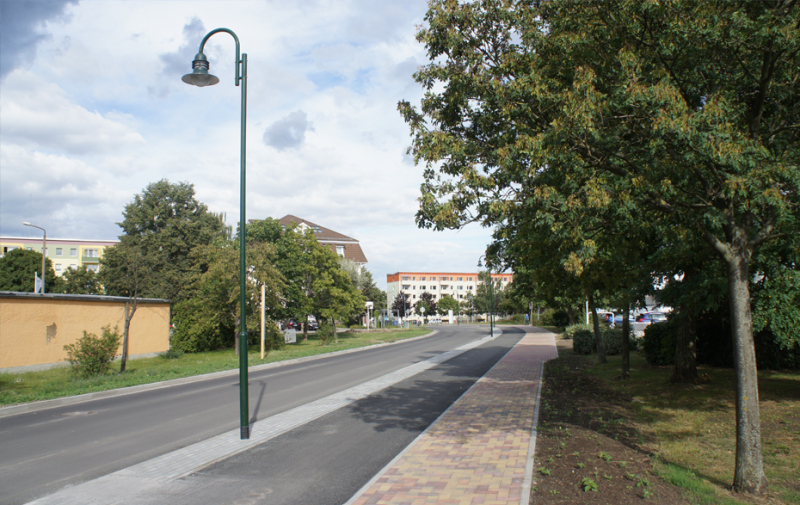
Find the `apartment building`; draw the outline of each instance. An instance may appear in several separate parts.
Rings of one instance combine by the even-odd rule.
[[[468,273],[436,272],[399,272],[387,275],[387,301],[389,308],[400,293],[407,293],[410,303],[414,304],[423,292],[429,292],[436,301],[445,295],[449,295],[460,301],[468,299],[470,294],[476,293],[479,284],[477,272]],[[492,278],[504,287],[513,280],[513,273],[491,273]]]
[[[279,220],[280,224],[285,228],[293,224],[297,225],[302,232],[308,229],[312,230],[318,242],[332,249],[340,257],[351,260],[362,267],[368,262],[358,240],[333,230],[324,227],[304,219],[291,215],[287,215]]]
[[[61,276],[69,267],[79,268],[85,264],[89,270],[97,271],[104,249],[117,244],[118,240],[93,240],[48,238],[46,244],[47,249],[46,256],[52,263],[57,276]],[[0,237],[0,257],[9,251],[19,248],[42,252],[43,241],[41,237],[24,238],[20,237]]]

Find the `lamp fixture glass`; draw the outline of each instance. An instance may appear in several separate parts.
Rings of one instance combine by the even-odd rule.
[[[219,83],[219,78],[208,72],[209,68],[209,63],[204,53],[200,52],[195,57],[192,63],[193,72],[182,77],[182,81],[188,84],[203,87],[213,85]]]

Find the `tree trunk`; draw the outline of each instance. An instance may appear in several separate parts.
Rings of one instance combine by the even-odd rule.
[[[131,321],[137,308],[137,304],[135,299],[131,309],[131,301],[127,300],[125,307],[125,320],[123,333],[122,354],[120,364],[120,373],[125,372],[128,354],[129,332]]]
[[[767,482],[763,468],[757,371],[750,305],[749,274],[749,252],[745,247],[731,248],[725,257],[728,273],[728,284],[736,377],[736,440],[737,444],[735,470],[733,486],[735,491],[759,494],[767,489]]]
[[[630,350],[629,346],[630,324],[629,318],[630,304],[626,304],[623,312],[622,329],[622,348],[621,352],[622,356],[621,373],[621,378],[626,379],[630,378]]]
[[[674,370],[672,378],[672,382],[677,382],[688,383],[696,381],[698,376],[696,362],[696,321],[691,308],[687,307],[681,307],[679,314],[679,318],[676,344]]]
[[[588,295],[588,302],[592,315],[593,331],[594,331],[597,354],[598,363],[607,363],[607,361],[604,350],[604,346],[602,340],[602,336],[600,332],[599,323],[596,306],[595,305],[593,295]]]

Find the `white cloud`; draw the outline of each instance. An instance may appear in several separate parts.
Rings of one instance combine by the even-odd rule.
[[[3,113],[0,119],[4,143],[18,143],[35,149],[74,154],[82,154],[112,151],[126,145],[142,143],[143,137],[131,128],[132,117],[119,113],[109,113],[106,117],[95,111],[90,111],[70,101],[62,89],[54,84],[39,82],[31,73],[18,71],[6,79],[0,103]]]
[[[426,61],[425,50],[415,40],[416,26],[424,20],[426,1],[310,0],[305,2],[194,0],[149,1],[129,0],[122,2],[84,2],[40,16],[26,25],[35,45],[18,48],[18,54],[37,55],[0,82],[0,156],[0,234],[23,233],[21,221],[39,219],[49,222],[48,236],[116,237],[123,207],[148,184],[163,178],[194,183],[198,199],[215,211],[226,213],[229,225],[239,220],[240,87],[234,86],[234,43],[227,33],[209,38],[205,51],[221,83],[208,89],[188,86],[181,82],[206,31],[223,26],[235,30],[248,57],[247,146],[247,218],[294,214],[360,239],[375,279],[383,286],[386,273],[404,269],[473,269],[489,238],[489,231],[475,227],[458,233],[438,233],[417,229],[414,221],[423,169],[412,165],[404,152],[412,139],[395,106],[401,98],[417,103],[422,93],[411,74]]]

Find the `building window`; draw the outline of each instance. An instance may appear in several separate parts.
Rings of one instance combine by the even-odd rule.
[[[459,285],[458,288],[459,290],[463,290],[464,288],[464,286],[463,285]]]
[[[469,287],[466,289],[471,290],[473,289],[473,286],[467,286]]]
[[[77,249],[78,248],[71,248],[70,251],[70,256],[73,257],[77,257],[78,254]]]
[[[61,248],[56,248],[56,255],[58,256],[62,256],[63,254],[63,249]]]
[[[402,279],[404,281],[409,281],[410,279],[410,277],[408,276],[403,276]]]
[[[339,256],[344,257],[345,252],[344,249],[345,249],[343,245],[336,245],[336,251]]]
[[[61,272],[62,266],[61,264],[56,264],[55,267],[55,271],[57,272]]]
[[[471,281],[469,282],[473,281],[473,278],[472,277],[468,277],[468,281]]]
[[[431,288],[431,290],[436,290],[436,286],[434,285],[432,285]]]
[[[448,289],[448,285],[442,285],[441,288],[442,290],[446,290]]]
[[[84,257],[94,258],[98,257],[98,250],[96,249],[86,249],[84,252]]]
[[[406,290],[410,289],[410,285],[404,285],[403,284],[402,289]]]
[[[92,265],[87,265],[87,270],[95,272],[97,272],[99,266],[96,264],[90,264]]]
[[[463,281],[463,277],[458,277],[458,281],[461,282]]]
[[[422,281],[424,281],[427,279],[425,278],[427,277],[424,276],[420,277],[421,282]]]
[[[422,290],[424,290],[427,288],[425,287],[427,286],[424,285],[420,286],[421,291]]]
[[[413,279],[411,280],[416,281],[416,277],[415,276],[411,278]]]

